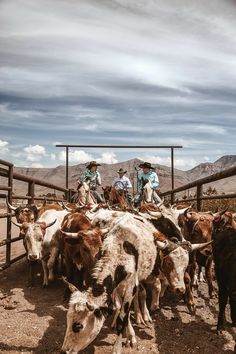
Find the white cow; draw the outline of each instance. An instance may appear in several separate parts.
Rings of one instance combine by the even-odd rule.
[[[27,251],[27,254],[29,261],[41,260],[44,274],[43,283],[44,287],[48,285],[48,280],[54,280],[53,269],[54,265],[57,258],[59,254],[59,239],[61,224],[64,218],[68,213],[68,211],[64,210],[59,211],[55,210],[46,210],[35,223],[15,223],[16,226],[20,227],[24,240],[25,247]]]

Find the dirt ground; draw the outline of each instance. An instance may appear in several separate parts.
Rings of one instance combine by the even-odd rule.
[[[40,354],[59,353],[62,344],[66,326],[66,308],[62,301],[63,297],[64,287],[59,280],[47,289],[42,288],[41,279],[38,275],[34,289],[26,288],[27,276],[27,261],[22,260],[0,274],[0,353],[10,354],[23,353],[35,353]],[[165,354],[170,353],[181,354],[188,353],[209,354],[232,353],[234,349],[234,342],[236,331],[227,323],[226,329],[221,336],[216,335],[217,299],[209,300],[207,293],[207,285],[203,282],[199,288],[197,300],[197,311],[195,316],[190,316],[183,301],[179,301],[169,292],[161,302],[161,310],[152,316],[153,322],[150,328],[135,327],[139,346],[135,349],[124,349],[124,354],[138,353],[143,354],[161,353]],[[86,349],[81,353],[85,354],[106,354],[111,353],[115,336],[109,328],[109,322],[106,323],[97,339]],[[230,319],[227,312],[227,319]]]

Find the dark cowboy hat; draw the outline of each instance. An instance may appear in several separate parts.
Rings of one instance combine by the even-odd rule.
[[[125,170],[122,169],[124,168],[120,168],[117,172],[118,173],[123,173],[124,174],[128,172]]]
[[[147,162],[145,162],[139,165],[140,168],[144,168],[155,169],[152,165],[151,167],[151,163]]]
[[[90,161],[92,162],[88,162],[90,163],[86,166],[89,170],[90,169],[94,166],[102,166],[95,161]]]

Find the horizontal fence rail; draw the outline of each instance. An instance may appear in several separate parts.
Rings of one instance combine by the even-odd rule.
[[[207,184],[221,180],[229,177],[236,176],[236,166],[225,170],[211,175],[194,181],[179,187],[172,190],[167,191],[160,194],[163,197],[170,197],[172,203],[176,202],[175,194],[181,192],[186,191],[193,188],[196,188],[196,197],[190,198],[184,198],[176,200],[179,202],[190,202],[197,201],[197,209],[200,211],[202,208],[202,201],[207,200],[227,199],[236,198],[236,193],[217,195],[203,195],[203,185]]]
[[[14,200],[26,200],[28,204],[32,204],[36,201],[70,201],[71,195],[71,190],[62,187],[51,183],[46,182],[42,180],[21,174],[14,172],[14,165],[7,161],[0,159],[0,176],[7,179],[7,186],[0,184],[0,199],[4,203],[6,203],[6,197],[11,205]],[[23,242],[21,237],[12,237],[12,225],[11,221],[12,217],[11,210],[6,206],[8,211],[4,213],[0,213],[0,219],[7,219],[6,232],[6,238],[4,239],[1,238],[0,247],[5,247],[5,262],[0,263],[0,270],[4,270],[12,264],[24,257],[25,253],[19,255],[13,258],[11,254],[12,249],[11,244],[19,241]],[[55,191],[64,193],[65,198],[48,197],[36,196],[35,191],[35,186],[45,187],[49,189],[54,190],[54,197],[55,195]],[[14,181],[20,181],[27,184],[27,195],[13,195],[13,185]],[[6,193],[2,193],[3,190]]]

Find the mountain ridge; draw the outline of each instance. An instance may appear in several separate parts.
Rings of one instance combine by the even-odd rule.
[[[231,167],[236,166],[236,155],[224,155],[215,161],[201,163],[189,170],[185,171],[178,169],[174,169],[175,179],[175,188],[201,178]],[[101,164],[99,170],[102,177],[102,186],[111,185],[112,181],[117,175],[117,171],[120,167],[126,170],[133,184],[136,186],[137,174],[135,168],[143,161],[137,158],[113,164]],[[22,174],[44,180],[59,186],[65,186],[65,166],[59,165],[52,168],[36,168],[14,167],[15,171]],[[160,189],[162,192],[171,189],[171,168],[168,166],[157,164],[153,164],[158,174],[160,181]],[[69,187],[76,189],[77,184],[76,181],[86,167],[86,163],[69,166]],[[231,177],[224,180],[218,181],[214,183],[214,187],[221,193],[228,193],[235,192],[235,177]],[[26,184],[14,180],[13,191],[16,194],[28,193],[27,192]],[[36,186],[36,194],[43,194],[47,192],[47,188]]]

